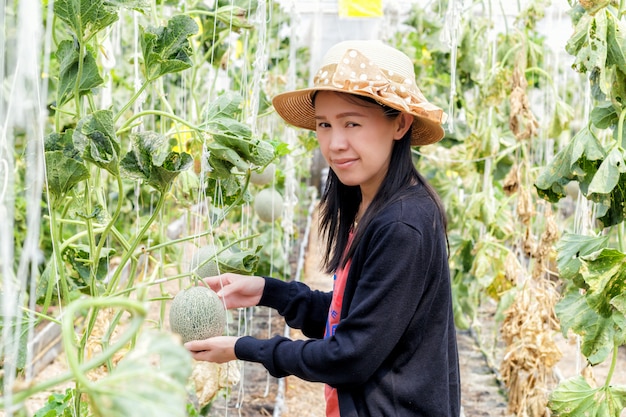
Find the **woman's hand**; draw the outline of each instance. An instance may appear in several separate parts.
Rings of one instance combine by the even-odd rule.
[[[217,293],[224,303],[226,309],[256,306],[259,302],[263,293],[265,282],[264,278],[256,276],[248,276],[231,273],[227,273],[217,276],[205,278],[204,283]]]
[[[195,360],[219,363],[223,363],[235,360],[237,359],[235,355],[234,346],[239,337],[231,336],[220,336],[207,339],[188,342],[184,345],[186,349],[188,349]]]

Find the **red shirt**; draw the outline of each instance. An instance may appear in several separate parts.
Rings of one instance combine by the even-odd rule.
[[[325,338],[331,337],[335,334],[335,330],[339,322],[342,305],[345,286],[350,266],[351,260],[348,260],[345,267],[338,269],[333,278],[333,294],[328,316],[325,333]],[[328,385],[325,386],[326,410],[326,417],[340,417],[338,401],[337,390]]]

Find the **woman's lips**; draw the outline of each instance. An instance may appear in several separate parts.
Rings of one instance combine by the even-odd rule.
[[[334,166],[338,168],[343,169],[347,168],[353,165],[357,160],[357,158],[338,158],[332,160],[333,166]]]

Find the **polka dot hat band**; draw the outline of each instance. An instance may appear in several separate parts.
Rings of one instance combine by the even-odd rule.
[[[444,134],[441,124],[445,122],[446,116],[442,109],[429,102],[417,86],[412,62],[407,55],[379,41],[368,40],[366,41],[344,41],[333,46],[324,57],[321,67],[314,77],[313,87],[283,93],[274,97],[273,104],[278,114],[288,123],[294,126],[312,130],[316,128],[312,98],[314,91],[332,91],[348,93],[373,98],[379,103],[414,115],[411,144],[417,146],[432,144],[442,139]]]

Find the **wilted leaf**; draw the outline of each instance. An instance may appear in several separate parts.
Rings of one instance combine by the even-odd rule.
[[[178,15],[171,18],[166,27],[149,27],[145,29],[141,36],[141,44],[145,68],[145,72],[147,80],[154,80],[166,74],[178,72],[191,67],[192,63],[190,57],[192,53],[188,38],[198,32],[198,27],[195,21],[191,17],[184,15]]]

